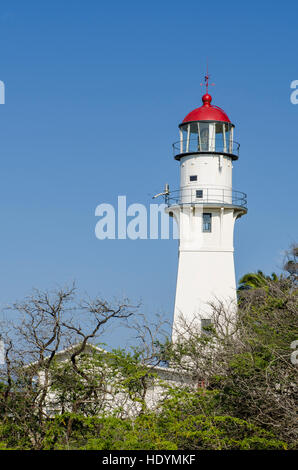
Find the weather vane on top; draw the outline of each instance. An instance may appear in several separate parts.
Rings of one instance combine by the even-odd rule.
[[[208,90],[210,75],[208,72],[208,60],[207,63],[207,71],[205,76],[204,79],[206,87],[206,94],[208,94]],[[214,86],[216,84],[214,83],[210,83],[210,86]],[[202,83],[199,85],[203,86],[203,83]]]

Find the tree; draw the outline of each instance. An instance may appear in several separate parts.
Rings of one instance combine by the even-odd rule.
[[[285,254],[284,269],[287,273],[289,277],[292,281],[295,286],[297,286],[298,274],[298,246],[295,242],[290,248],[291,249],[287,250]]]
[[[275,272],[270,275],[272,276],[268,276],[264,274],[261,270],[259,270],[255,273],[248,273],[241,277],[239,281],[239,290],[245,290],[255,288],[267,288],[268,284],[268,281],[278,281],[278,277]]]
[[[195,321],[190,326],[186,321],[177,344],[170,345],[168,349],[168,359],[172,367],[191,374],[196,381],[208,391],[217,391],[217,408],[212,411],[217,415],[228,415],[248,422],[272,433],[276,438],[284,440],[290,446],[296,447],[298,440],[296,423],[297,395],[297,366],[291,362],[291,343],[298,338],[297,303],[297,291],[292,278],[281,275],[278,279],[262,276],[262,287],[243,290],[237,316],[231,315],[219,304],[213,306],[214,310],[212,320],[213,326],[208,335],[201,336],[200,331],[194,327]]]
[[[94,366],[90,372],[90,360],[88,363],[89,371],[83,359],[89,341],[94,340],[104,331],[105,325],[117,319],[127,320],[136,311],[136,307],[130,305],[125,301],[113,306],[99,298],[77,302],[75,298],[75,287],[56,290],[52,293],[35,290],[32,295],[22,302],[14,304],[11,308],[18,317],[16,322],[6,324],[6,331],[3,335],[6,345],[5,367],[1,369],[2,391],[0,398],[0,408],[2,412],[2,434],[8,437],[8,445],[38,449],[42,448],[45,435],[53,410],[49,408],[49,394],[59,388],[59,406],[67,406],[74,413],[79,412],[87,401],[94,402],[105,390],[106,385],[104,380],[98,380],[100,372]],[[59,374],[58,351],[66,347],[71,352],[63,367],[63,374]],[[72,419],[68,423],[68,435],[72,432]],[[72,398],[65,405],[65,397]]]
[[[173,450],[182,449],[195,450],[212,449],[216,450],[239,449],[286,449],[287,445],[275,437],[274,434],[244,420],[229,416],[212,415],[212,411],[216,400],[216,393],[210,392],[172,389],[169,397],[162,402],[157,410],[149,410],[133,418],[129,417],[122,419],[112,415],[88,418],[80,415],[72,416],[65,414],[61,416],[56,416],[54,421],[50,423],[45,443],[45,448],[58,449],[65,448],[65,436],[69,418],[72,418],[74,423],[74,431],[69,442],[69,448],[97,450]]]

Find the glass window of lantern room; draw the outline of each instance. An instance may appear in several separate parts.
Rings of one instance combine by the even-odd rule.
[[[189,127],[188,125],[184,125],[182,128],[182,152],[180,153],[183,153],[187,151],[187,144],[188,128]]]
[[[219,122],[217,124],[216,122],[216,126],[215,145],[215,150],[218,151],[222,151],[224,147],[224,127],[223,123]]]
[[[200,143],[200,151],[209,151],[209,123],[200,123],[199,130],[200,128],[200,139],[199,137]]]
[[[197,152],[198,150],[198,130],[197,123],[194,122],[190,124],[190,135],[189,148],[189,152]]]

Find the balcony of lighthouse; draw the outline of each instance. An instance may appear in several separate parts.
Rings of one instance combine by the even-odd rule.
[[[243,214],[247,212],[247,195],[243,192],[225,188],[205,187],[201,189],[185,187],[179,190],[169,191],[164,195],[165,199],[165,202],[169,208],[173,206],[185,206],[189,205],[192,206],[203,205],[204,207],[215,208],[222,207],[238,209],[239,213]]]
[[[180,140],[176,142],[172,145],[173,149],[173,155],[176,160],[180,160],[184,156],[191,154],[207,154],[209,153],[228,156],[235,160],[239,159],[239,152],[240,144],[232,140],[234,127],[232,124],[224,122],[208,122],[198,121],[180,125]]]

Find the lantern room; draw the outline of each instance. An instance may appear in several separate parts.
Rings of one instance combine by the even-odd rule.
[[[238,159],[239,149],[239,144],[233,141],[233,136],[234,126],[230,121],[226,113],[220,108],[211,104],[212,98],[207,92],[202,98],[203,105],[190,112],[179,126],[180,136],[180,140],[173,144],[174,155],[175,159],[180,160],[180,158],[188,154],[212,153],[230,156],[234,160]]]

